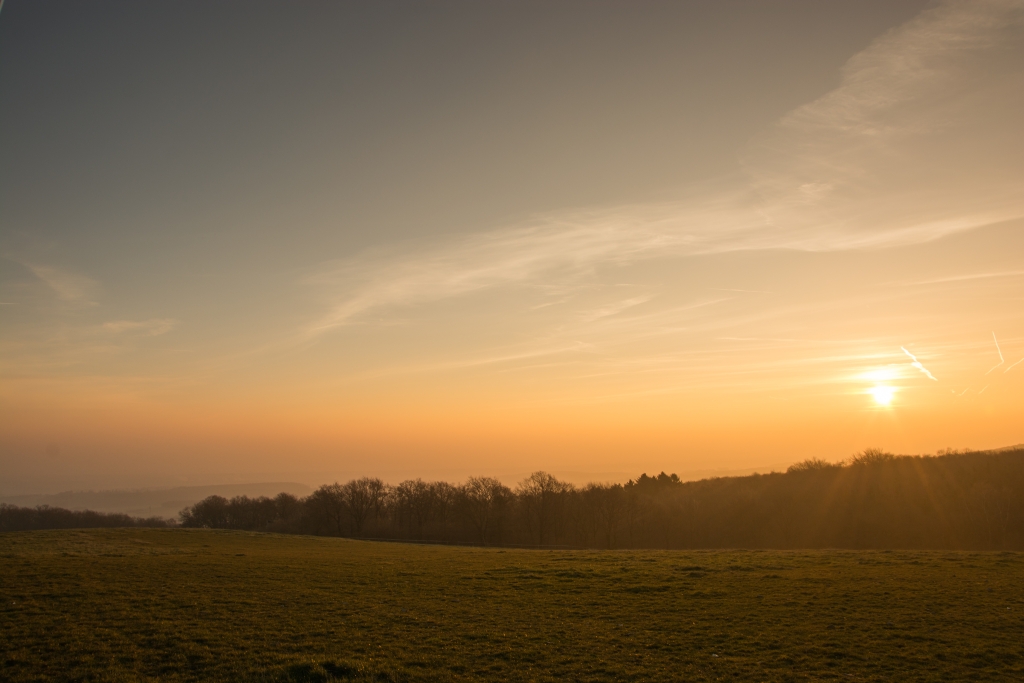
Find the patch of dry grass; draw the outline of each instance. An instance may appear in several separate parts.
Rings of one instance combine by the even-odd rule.
[[[944,552],[540,551],[421,546],[308,537],[202,530],[119,529],[0,533],[0,661],[3,680],[438,680],[590,681],[731,680],[1020,680],[1024,675],[1024,554]]]

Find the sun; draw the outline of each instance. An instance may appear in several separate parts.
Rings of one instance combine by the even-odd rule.
[[[896,390],[894,387],[886,385],[876,385],[868,391],[874,398],[877,404],[883,406],[887,406],[891,404]]]

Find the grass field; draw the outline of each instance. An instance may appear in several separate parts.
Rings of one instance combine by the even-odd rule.
[[[1024,557],[1021,553],[538,551],[424,546],[220,531],[120,529],[0,533],[0,660],[3,680],[537,680],[541,681],[684,680],[1024,680]]]

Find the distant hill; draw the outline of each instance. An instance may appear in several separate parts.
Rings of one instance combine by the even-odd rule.
[[[2,496],[0,502],[21,507],[32,507],[44,505],[72,510],[89,510],[106,513],[121,513],[139,517],[153,517],[176,518],[180,511],[210,496],[221,496],[227,498],[238,496],[258,497],[263,496],[272,497],[283,491],[299,497],[309,496],[313,489],[306,485],[293,482],[270,482],[264,483],[201,486],[188,486],[160,489],[95,491],[71,491],[53,494]]]

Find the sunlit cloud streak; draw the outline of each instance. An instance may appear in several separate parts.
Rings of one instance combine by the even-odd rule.
[[[599,266],[624,265],[676,246],[686,238],[661,227],[658,220],[640,222],[615,212],[606,213],[603,219],[593,215],[585,224],[575,224],[569,219],[547,218],[532,226],[496,231],[470,237],[447,246],[405,256],[368,255],[335,264],[310,278],[311,283],[340,288],[348,294],[333,310],[307,329],[313,335],[349,322],[360,313],[381,306],[407,305],[443,299],[499,286],[527,285],[544,276],[548,292],[559,294],[574,288]]]
[[[418,305],[502,287],[544,286],[561,297],[593,279],[599,272],[647,260],[684,257],[733,251],[782,249],[820,251],[885,248],[921,243],[1024,216],[1024,159],[992,143],[1012,123],[987,112],[1012,111],[1024,103],[1024,61],[1008,74],[1004,52],[1024,46],[1024,2],[946,2],[883,36],[846,63],[839,88],[795,110],[750,145],[741,160],[745,175],[670,201],[556,212],[511,226],[416,249],[371,252],[325,265],[307,279],[335,300],[329,311],[305,326],[300,335],[308,340],[340,326],[367,321],[367,312]],[[963,159],[964,149],[981,156]]]
[[[616,302],[592,311],[585,312],[582,316],[583,322],[592,322],[602,318],[616,315],[636,306],[647,302],[651,300],[650,296],[644,295]]]
[[[938,381],[918,360],[915,355],[910,352],[904,347],[900,347],[903,351],[912,361],[911,365],[917,369],[930,379],[934,381]]]
[[[40,280],[48,286],[61,300],[79,303],[92,303],[90,300],[96,289],[96,282],[88,277],[76,274],[51,266],[36,264],[25,264],[28,269]]]
[[[1024,276],[1024,270],[1016,270],[1014,271],[1004,271],[985,273],[977,273],[922,280],[908,282],[892,283],[902,286],[920,286],[936,284],[957,283],[966,281],[1010,277]]]
[[[1006,49],[1020,49],[1024,4],[1009,0],[989,2],[950,2],[920,14],[917,18],[881,37],[845,64],[841,87],[785,116],[778,127],[753,146],[745,160],[756,190],[765,198],[764,210],[776,233],[772,239],[789,234],[792,246],[821,250],[916,243],[1021,215],[1020,179],[1024,168],[1011,151],[974,158],[964,149],[988,147],[995,138],[992,128],[1006,130],[1007,120],[988,120],[978,106],[981,99],[996,112],[1018,109],[1022,100],[1019,69],[1012,75],[995,66]]]
[[[167,333],[177,326],[178,321],[173,319],[148,319],[150,320],[136,321],[126,320],[110,321],[103,324],[102,330],[116,334],[127,333],[137,333],[149,336],[158,336]]]

